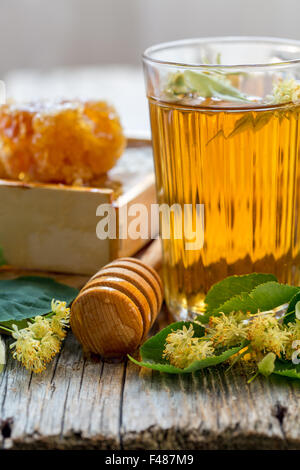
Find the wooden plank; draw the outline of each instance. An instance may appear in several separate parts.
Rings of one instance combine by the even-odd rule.
[[[278,449],[292,448],[300,449],[300,383],[296,380],[290,380],[274,376],[269,379],[257,378],[251,385],[246,384],[248,373],[241,367],[236,367],[226,374],[224,368],[220,367],[187,376],[178,376],[163,374],[146,369],[141,369],[130,363],[111,364],[84,358],[79,344],[70,332],[61,353],[40,376],[30,374],[8,355],[8,362],[0,378],[0,429],[2,433],[2,444],[0,436],[0,447],[18,449],[56,448],[61,449],[84,449],[88,448],[109,449]],[[86,278],[55,275],[56,279],[81,288]],[[153,329],[153,334],[171,320],[164,309]],[[13,273],[4,269],[0,277],[12,277]]]
[[[237,368],[226,375],[220,367],[186,376],[170,375],[144,369],[139,370],[132,364],[128,364],[124,392],[121,431],[122,446],[126,449],[270,449],[300,448],[299,411],[299,387],[291,393],[290,387],[286,380],[274,377],[270,381],[260,378],[250,385],[246,383],[245,369]]]
[[[75,448],[102,448],[106,449],[119,447],[119,427],[123,379],[125,364],[105,364],[100,361],[96,362],[88,361],[83,358],[81,349],[73,335],[69,334],[63,350],[57,360],[52,363],[42,375],[32,375],[10,358],[0,383],[0,394],[2,398],[1,415],[2,426],[10,422],[11,435],[5,439],[4,446],[20,449],[56,448],[60,449]]]
[[[11,427],[11,436],[4,439],[3,446],[17,449],[45,448],[160,449],[269,449],[300,448],[299,407],[300,390],[297,382],[274,377],[270,380],[258,379],[250,385],[246,384],[245,371],[239,367],[225,375],[223,369],[217,368],[187,376],[174,376],[138,368],[132,364],[105,364],[83,359],[80,348],[74,337],[70,334],[61,355],[42,375],[32,376],[10,358],[4,374],[0,376],[1,418],[5,433]]]

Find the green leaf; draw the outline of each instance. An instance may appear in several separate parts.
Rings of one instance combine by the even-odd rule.
[[[274,374],[287,377],[300,379],[300,364],[293,364],[292,361],[285,362],[278,359],[277,359],[275,363],[275,367],[273,372]]]
[[[2,247],[0,245],[0,266],[8,264],[7,263],[7,261],[5,260]]]
[[[171,94],[176,94],[174,95],[180,94],[184,94],[188,92],[187,86],[185,82],[184,75],[181,73],[174,73],[176,74],[172,74],[169,80],[167,89],[170,90]]]
[[[271,281],[259,285],[253,289],[250,293],[244,293],[235,296],[221,305],[216,309],[213,310],[212,315],[217,315],[221,312],[227,314],[233,311],[238,311],[256,313],[258,310],[263,311],[267,311],[289,302],[294,295],[299,291],[299,287],[296,287],[278,283],[273,281]]]
[[[208,98],[215,97],[225,101],[251,102],[245,94],[241,93],[238,89],[227,83],[226,78],[221,75],[220,76],[215,73],[211,74],[200,72],[194,72],[189,70],[185,70],[184,75],[185,81],[188,87],[193,91],[198,93],[201,97]]]
[[[6,330],[10,329],[11,330],[12,329],[12,325],[15,325],[20,329],[26,328],[28,326],[28,322],[29,318],[22,320],[13,320],[2,322],[0,324],[0,333],[7,335],[9,335],[12,333]]]
[[[287,311],[283,320],[283,323],[286,324],[291,323],[289,322],[294,322],[296,318],[295,313],[296,304],[300,301],[300,291],[298,291],[292,298],[289,303],[287,310]]]
[[[180,329],[182,329],[185,325],[188,329],[191,323],[192,323],[195,331],[194,337],[201,337],[204,335],[205,329],[195,323],[187,322],[176,322],[163,329],[159,333],[148,340],[144,344],[140,349],[141,361],[138,361],[132,357],[128,356],[132,362],[138,365],[163,372],[175,374],[190,373],[201,369],[219,364],[225,361],[230,357],[238,352],[245,347],[246,342],[236,347],[223,351],[218,355],[194,362],[190,365],[183,369],[170,365],[166,359],[162,357],[163,352],[167,336],[173,331]]]
[[[271,274],[267,274],[254,273],[250,274],[237,276],[230,276],[219,282],[213,285],[206,295],[205,302],[207,306],[207,311],[212,312],[225,303],[226,301],[239,294],[250,292],[257,286],[261,284],[265,283],[269,281],[277,281],[276,277]]]
[[[78,293],[77,289],[68,286],[57,282],[50,278],[44,277],[25,276],[10,280],[4,280],[0,281],[0,323],[5,324],[5,322],[13,321],[14,322],[30,318],[39,315],[49,313],[52,299],[66,301],[68,305],[72,302]]]

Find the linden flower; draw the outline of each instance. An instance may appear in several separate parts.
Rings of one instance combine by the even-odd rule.
[[[291,360],[295,351],[295,341],[300,341],[300,319],[296,318],[294,322],[284,325],[277,319],[278,308],[265,312],[259,311],[255,314],[245,314],[241,312],[232,312],[226,316],[223,312],[218,316],[210,316],[209,325],[206,329],[206,335],[200,338],[194,337],[194,329],[192,324],[179,330],[173,331],[167,336],[163,356],[173,365],[179,368],[186,368],[195,361],[214,356],[219,348],[236,346],[246,341],[244,348],[227,359],[234,364],[241,359],[246,362],[247,366],[252,368],[253,364],[257,364],[257,373],[250,379],[249,383],[260,373],[266,376],[272,374],[276,365],[276,358],[280,357],[287,360]]]
[[[274,83],[273,86],[272,95],[267,95],[267,99],[270,104],[281,104],[290,102],[294,103],[300,100],[300,85],[295,79],[291,78],[292,79],[284,79],[286,80],[281,79]]]
[[[286,347],[290,341],[290,334],[284,327],[283,329],[273,314],[263,314],[255,316],[249,321],[247,338],[251,343],[253,350],[257,352],[274,352],[278,357],[285,352]]]
[[[243,323],[244,320],[247,319],[247,315],[241,312],[233,312],[227,315],[223,313],[218,317],[210,316],[208,332],[211,336],[211,339],[215,345],[230,346],[234,346],[246,339],[247,335],[247,324]]]
[[[294,323],[289,323],[288,326],[288,331],[290,336],[290,340],[287,346],[286,345],[286,349],[285,353],[286,359],[291,359],[293,355],[294,351],[295,353],[294,341],[299,341],[300,339],[300,320],[296,319]]]
[[[53,299],[51,303],[51,308],[52,312],[59,316],[59,318],[68,319],[70,314],[70,308],[67,308],[66,303],[65,301],[61,301]]]
[[[20,329],[15,325],[12,326],[13,330],[12,335],[16,340],[10,347],[15,349],[12,356],[19,361],[29,370],[36,373],[41,372],[45,369],[47,363],[51,361],[54,356],[60,351],[62,339],[66,336],[65,329],[69,323],[70,309],[66,307],[66,302],[62,302],[54,300],[51,302],[52,313],[44,317],[38,316],[31,321],[26,328]]]
[[[65,328],[69,326],[70,308],[66,308],[66,302],[55,301],[54,298],[51,303],[52,312],[56,314],[50,319],[51,327],[53,331],[59,338],[63,339],[66,335]]]
[[[41,339],[49,332],[51,332],[51,328],[49,322],[46,318],[44,318],[41,316],[36,316],[33,323],[28,323],[28,326],[31,331],[36,339]]]
[[[201,360],[214,355],[213,343],[211,341],[200,338],[194,338],[194,330],[191,324],[188,329],[184,326],[182,330],[178,330],[174,331],[167,336],[166,341],[165,349],[163,353],[163,357],[167,358],[172,365],[179,368],[183,368],[187,367],[195,361],[197,360]]]
[[[290,323],[289,322],[288,327],[291,337],[291,341],[298,340],[300,340],[300,320],[296,319],[294,323]]]
[[[59,338],[54,335],[50,332],[49,332],[41,339],[40,346],[40,357],[41,357],[43,361],[48,362],[60,351],[61,346],[61,342]]]
[[[14,331],[11,335],[17,340],[10,347],[11,349],[14,348],[13,357],[23,364],[23,366],[29,370],[37,373],[41,372],[45,369],[45,365],[39,355],[39,346],[40,342],[32,337],[28,328],[23,329],[19,331],[16,325],[12,325]]]

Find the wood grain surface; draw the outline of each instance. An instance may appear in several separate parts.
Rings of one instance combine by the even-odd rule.
[[[187,376],[174,376],[140,368],[129,362],[113,364],[83,358],[81,348],[70,332],[61,353],[42,375],[31,375],[10,358],[0,378],[0,409],[2,437],[2,448],[23,449],[92,449],[271,449],[300,448],[299,409],[300,388],[296,381],[276,378],[269,380],[259,378],[249,386],[242,368],[236,368],[226,375],[223,368],[217,368]],[[165,315],[163,311],[158,322],[165,323]]]
[[[224,369],[219,367],[185,376],[175,376],[140,368],[129,362],[105,363],[94,358],[84,358],[80,346],[70,332],[61,352],[42,375],[30,374],[8,355],[8,362],[0,378],[0,448],[25,449],[215,449],[300,449],[300,386],[297,381],[278,377],[269,379],[259,378],[248,386],[245,371],[240,367],[236,367],[226,374]],[[84,277],[52,275],[58,280],[80,287],[87,281]],[[153,333],[170,321],[164,308],[154,326]],[[9,278],[17,274],[1,269],[0,278]],[[7,337],[7,347],[10,341]]]

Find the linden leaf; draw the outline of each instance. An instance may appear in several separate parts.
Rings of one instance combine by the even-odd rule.
[[[283,321],[284,324],[287,324],[295,321],[296,317],[295,313],[296,305],[300,300],[300,291],[294,295],[290,301],[285,315]]]
[[[300,379],[300,364],[295,364],[291,361],[286,362],[282,361],[278,358],[275,363],[275,367],[273,372],[274,374],[286,377]]]
[[[270,274],[253,273],[251,274],[236,276],[238,275],[230,276],[219,282],[213,285],[206,295],[205,302],[207,306],[207,312],[212,312],[234,296],[244,293],[250,292],[257,286],[261,284],[265,283],[269,281],[278,281],[274,275]]]
[[[220,354],[201,360],[195,361],[187,367],[183,369],[171,365],[166,359],[162,357],[167,336],[173,331],[180,329],[182,329],[185,325],[187,329],[192,323],[194,330],[194,337],[201,337],[204,335],[205,329],[193,322],[176,322],[166,327],[157,334],[146,341],[140,349],[141,361],[139,361],[128,355],[129,359],[137,365],[163,372],[175,374],[191,373],[201,369],[219,364],[225,361],[245,347],[246,343],[244,343],[236,347],[221,351]]]
[[[243,293],[234,297],[227,301],[212,312],[213,315],[219,315],[220,312],[227,314],[233,311],[240,311],[244,312],[257,313],[258,310],[263,311],[267,311],[284,304],[290,301],[294,294],[299,291],[299,287],[295,287],[279,283],[272,281],[259,285],[249,293]]]
[[[242,345],[228,349],[218,355],[206,358],[206,359],[195,361],[187,367],[183,369],[173,366],[167,363],[157,363],[145,360],[139,361],[128,355],[129,359],[137,365],[162,372],[177,374],[191,373],[209,367],[215,366],[224,362],[228,360],[232,356],[236,354],[246,346],[243,343]]]
[[[0,324],[0,333],[4,334],[5,335],[11,335],[11,331],[7,331],[12,329],[12,325],[16,325],[18,329],[22,329],[27,327],[28,326],[28,322],[29,318],[22,320],[13,320],[2,322]]]
[[[211,74],[200,72],[196,72],[189,70],[185,70],[184,75],[185,81],[187,85],[191,90],[191,91],[196,92],[201,96],[205,98],[210,98],[214,97],[223,100],[227,101],[250,102],[246,95],[228,83],[225,77],[215,74]]]
[[[67,302],[68,305],[72,302],[78,293],[77,289],[68,286],[57,282],[50,278],[46,277],[24,276],[16,279],[0,281],[0,322],[5,325],[6,322],[19,321],[39,315],[47,314],[51,309],[51,300],[54,299]]]
[[[186,83],[185,82],[184,76],[181,72],[174,74],[171,75],[167,87],[167,92],[170,94],[175,94],[175,95],[179,94],[184,94],[188,92],[188,88]]]

